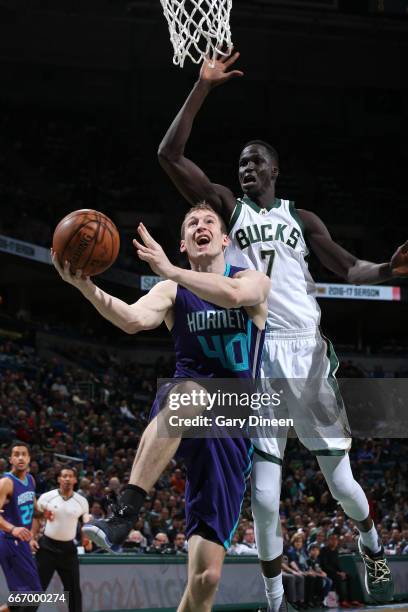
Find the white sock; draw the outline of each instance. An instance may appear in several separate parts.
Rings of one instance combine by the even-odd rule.
[[[365,547],[369,548],[374,554],[378,553],[380,551],[381,547],[379,543],[379,538],[378,533],[374,525],[373,525],[371,529],[367,532],[360,531],[361,540]]]
[[[282,602],[284,593],[282,578],[282,573],[278,574],[280,575],[270,578],[263,576],[265,587],[266,595],[269,607],[271,608],[272,612],[278,612]]]

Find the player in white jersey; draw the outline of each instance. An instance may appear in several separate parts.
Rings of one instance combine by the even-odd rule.
[[[305,261],[308,250],[305,240],[305,234],[311,249],[325,267],[351,283],[370,284],[382,282],[400,274],[408,275],[408,242],[398,249],[388,263],[377,264],[360,260],[333,241],[324,223],[312,212],[295,209],[293,203],[275,198],[275,184],[279,174],[278,153],[268,144],[260,140],[248,142],[241,152],[239,160],[239,181],[245,197],[237,200],[229,188],[212,182],[196,164],[186,157],[184,152],[195,117],[212,88],[244,74],[238,70],[230,70],[239,55],[235,53],[229,57],[217,60],[213,68],[204,60],[198,79],[183,106],[165,135],[158,152],[161,165],[190,204],[205,200],[221,213],[230,226],[232,245],[228,255],[231,262],[267,272],[273,278],[269,300],[268,334],[263,357],[263,377],[308,380],[307,391],[317,396],[331,388],[331,395],[326,394],[324,406],[341,416],[342,403],[334,383],[336,359],[330,343],[319,332],[320,311],[314,296],[314,286]],[[344,435],[310,437],[299,422],[296,430],[303,443],[314,453],[332,494],[355,523],[360,533],[359,548],[365,564],[367,589],[375,601],[389,601],[392,597],[393,587],[392,579],[376,529],[370,516],[366,496],[352,474],[348,453],[351,442],[344,422]],[[256,448],[252,480],[252,508],[255,520],[257,540],[269,608],[273,612],[284,609],[281,567],[282,543],[279,520],[279,505],[282,458],[286,441],[284,437],[253,440]],[[296,384],[287,384],[294,400],[298,398]],[[301,411],[304,407],[298,401],[290,404]]]

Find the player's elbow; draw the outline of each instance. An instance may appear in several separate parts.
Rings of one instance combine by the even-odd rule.
[[[247,306],[256,306],[265,302],[271,289],[271,282],[269,278],[264,274],[260,274],[255,285],[248,291],[249,287],[246,291],[245,294],[242,298],[242,305]]]
[[[162,143],[161,143],[157,152],[159,164],[163,166],[167,165],[171,162],[172,158],[171,151],[168,149],[170,148]]]
[[[364,278],[362,271],[364,267],[362,262],[358,259],[355,263],[342,273],[340,271],[339,276],[348,282],[348,283],[358,285],[367,282]]]
[[[122,329],[126,334],[132,335],[137,333],[143,330],[144,328],[142,324],[139,320],[134,319],[130,319],[123,323]]]
[[[180,153],[169,145],[162,142],[159,147],[157,155],[158,155],[158,160],[160,164],[163,168],[166,168],[173,165],[177,163],[180,158]]]

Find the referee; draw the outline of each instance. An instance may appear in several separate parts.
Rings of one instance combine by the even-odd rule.
[[[74,487],[77,482],[77,476],[75,468],[69,467],[62,467],[58,476],[59,488],[47,492],[41,495],[37,502],[39,509],[52,511],[54,515],[53,521],[46,521],[44,533],[39,540],[31,545],[36,551],[36,558],[40,580],[45,593],[55,571],[59,574],[65,591],[69,591],[69,612],[82,612],[82,597],[80,587],[80,579],[79,564],[76,547],[74,540],[77,530],[78,521],[82,516],[82,521],[87,523],[90,518],[88,500],[74,491]]]

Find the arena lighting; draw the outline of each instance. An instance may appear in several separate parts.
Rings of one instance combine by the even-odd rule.
[[[80,463],[84,461],[84,459],[79,458],[71,456],[63,455],[65,454],[53,453],[54,457],[57,458],[61,459],[65,462],[68,461],[72,461]]]

